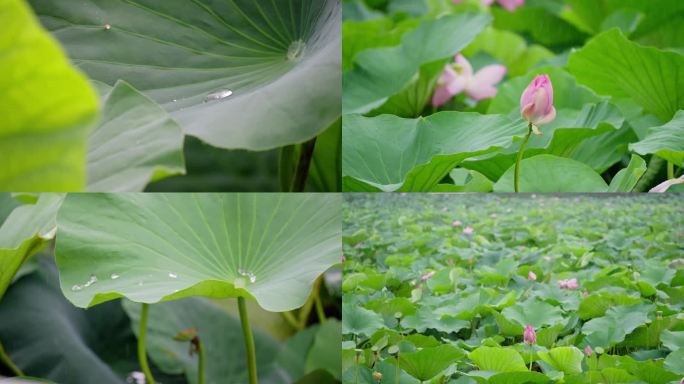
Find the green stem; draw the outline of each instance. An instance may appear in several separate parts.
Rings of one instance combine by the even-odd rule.
[[[150,384],[155,384],[156,383],[152,375],[147,359],[145,342],[148,316],[149,308],[149,304],[143,302],[140,321],[140,325],[138,339],[138,356],[140,365],[146,379],[146,382]]]
[[[531,371],[533,360],[533,352],[532,348],[533,348],[531,344],[530,347],[530,356],[529,371]]]
[[[18,366],[16,366],[7,353],[4,348],[1,342],[0,345],[0,362],[1,362],[10,369],[10,370],[14,375],[19,377],[24,376],[24,374]]]
[[[322,280],[322,276],[320,276],[315,284],[313,293],[314,297],[314,301],[318,318],[320,323],[325,323],[326,317],[320,296],[320,289]]]
[[[289,325],[295,329],[300,330],[302,329],[299,324],[292,312],[287,311],[281,313],[282,315],[288,323]]]
[[[238,304],[241,323],[242,328],[245,341],[249,376],[249,384],[257,384],[257,378],[256,355],[254,340],[251,328],[250,326],[244,297],[239,296],[238,299]]]
[[[296,170],[293,179],[291,191],[294,192],[300,192],[304,191],[309,172],[309,170],[312,159],[316,141],[316,136],[314,138],[302,144]]]
[[[673,179],[675,178],[674,173],[674,165],[672,162],[668,161],[667,164],[667,179]]]
[[[528,132],[521,144],[517,157],[515,166],[514,175],[514,190],[516,193],[519,192],[519,185],[520,165],[526,145],[532,133],[532,123],[528,123]]]
[[[198,366],[198,384],[205,384],[205,352],[203,344],[200,339],[199,341],[198,339],[197,343],[199,363]]]

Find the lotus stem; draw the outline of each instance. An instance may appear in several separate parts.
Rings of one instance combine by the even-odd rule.
[[[316,141],[316,136],[314,138],[302,144],[296,170],[293,179],[291,191],[294,192],[300,192],[304,191],[309,172],[309,170],[312,159]]]
[[[19,377],[24,376],[24,374],[21,370],[11,359],[5,350],[1,342],[0,344],[0,360],[4,365],[8,367],[11,372],[16,376]]]
[[[529,371],[531,372],[533,360],[533,347],[530,343],[530,356]]]
[[[674,164],[670,161],[668,161],[667,164],[667,179],[673,179],[675,178],[674,173]]]
[[[326,317],[320,296],[320,290],[322,279],[321,275],[317,280],[315,284],[313,292],[314,300],[315,305],[318,318],[320,323],[325,323]]]
[[[142,303],[142,309],[141,313],[139,333],[138,338],[138,357],[141,368],[145,376],[147,384],[154,384],[156,383],[150,370],[147,358],[145,341],[146,337],[147,322],[148,318],[149,308],[149,304],[145,303]]]
[[[198,365],[198,384],[205,384],[205,352],[204,347],[202,342],[198,339],[197,341],[198,359],[199,360]]]
[[[532,133],[532,123],[528,123],[528,132],[521,144],[517,157],[514,172],[514,190],[517,194],[519,191],[519,185],[520,165],[526,145]]]
[[[254,339],[249,321],[244,297],[240,296],[238,299],[238,305],[242,329],[245,341],[247,358],[249,379],[249,384],[257,384],[257,376],[256,355]]]

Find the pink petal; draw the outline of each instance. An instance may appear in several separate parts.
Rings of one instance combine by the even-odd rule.
[[[432,106],[436,108],[448,102],[454,95],[448,90],[448,85],[443,85],[437,87],[431,101]]]
[[[476,101],[480,101],[480,100],[494,97],[497,93],[496,87],[489,85],[476,86],[470,85],[466,90],[466,94],[472,99]]]
[[[665,192],[673,185],[680,184],[684,184],[684,176],[679,177],[681,178],[676,178],[668,180],[659,184],[655,187],[650,190],[649,192],[657,193],[661,193]]]
[[[499,3],[502,7],[511,12],[515,11],[515,9],[523,5],[524,4],[524,0],[498,0]]]
[[[482,0],[482,3],[487,6],[491,5],[494,1],[495,0]]]
[[[556,109],[552,105],[551,109],[550,113],[549,113],[537,120],[532,124],[539,126],[548,124],[554,120],[556,116]]]
[[[507,71],[506,67],[502,65],[494,64],[496,65],[488,65],[480,69],[474,76],[474,81],[479,84],[490,85],[494,85],[498,83],[502,80],[505,75]]]

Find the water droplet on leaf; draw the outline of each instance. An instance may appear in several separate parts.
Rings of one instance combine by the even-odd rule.
[[[111,25],[109,24],[105,24],[104,27],[105,30],[111,30]]]
[[[299,39],[291,43],[288,49],[287,55],[288,61],[300,61],[304,55],[306,48],[306,44],[303,40]]]
[[[73,285],[71,289],[71,290],[75,292],[78,291],[82,290],[82,286],[78,285]]]
[[[241,278],[237,278],[234,280],[234,284],[235,288],[241,289],[239,288],[244,288],[246,285],[245,279]]]
[[[231,90],[227,89],[220,89],[215,91],[208,94],[205,101],[209,101],[220,100],[228,97],[232,95],[233,93]]]
[[[112,280],[118,279],[120,276],[119,274],[113,273],[112,272],[111,276],[110,276]]]
[[[171,278],[175,278],[174,279],[178,277],[177,274],[171,272],[167,275]]]

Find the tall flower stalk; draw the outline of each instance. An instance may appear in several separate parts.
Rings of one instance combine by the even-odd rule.
[[[535,77],[535,78],[522,93],[520,101],[520,110],[522,118],[528,122],[528,132],[520,146],[516,161],[514,173],[514,191],[519,193],[520,166],[526,145],[532,133],[539,135],[543,135],[537,127],[548,124],[554,120],[556,116],[556,110],[553,104],[553,89],[551,81],[548,75],[543,74]]]

